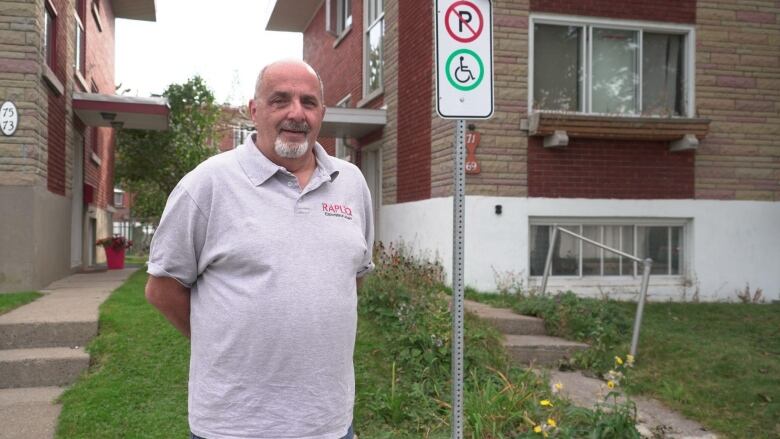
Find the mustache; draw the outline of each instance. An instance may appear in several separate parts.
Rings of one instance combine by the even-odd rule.
[[[310,131],[310,127],[306,121],[298,122],[288,120],[281,122],[280,129],[288,131],[302,132],[307,133]]]

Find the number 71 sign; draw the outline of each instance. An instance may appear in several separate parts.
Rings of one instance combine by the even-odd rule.
[[[490,118],[493,112],[493,73],[492,50],[492,8],[490,0],[435,0],[436,22],[437,113],[443,118],[465,119]]]

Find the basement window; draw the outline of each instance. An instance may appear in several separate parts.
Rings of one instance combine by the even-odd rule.
[[[543,220],[531,220],[529,239],[529,264],[531,276],[543,276],[545,264],[554,224],[590,239],[642,259],[650,257],[653,261],[651,275],[681,276],[684,272],[685,237],[685,220],[660,220],[627,222],[616,220],[579,220],[563,219],[559,221]],[[550,276],[571,277],[636,277],[642,275],[642,266],[632,260],[602,249],[564,233],[559,232],[556,239]]]
[[[529,109],[540,111],[630,116],[693,117],[694,110],[694,26],[661,23],[656,24],[616,20],[607,20],[539,14],[531,17],[529,88]]]

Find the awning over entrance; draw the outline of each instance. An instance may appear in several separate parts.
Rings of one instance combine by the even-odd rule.
[[[168,129],[169,115],[170,110],[166,99],[158,98],[130,97],[126,96],[75,92],[73,98],[73,108],[77,116],[88,126],[96,126],[163,131]]]
[[[156,22],[156,15],[155,0],[111,0],[112,9],[116,18],[120,18]]]
[[[360,138],[376,130],[380,129],[386,125],[387,119],[385,110],[352,108],[332,107],[328,107],[326,111],[320,133],[321,137],[333,137],[338,138],[343,137]]]
[[[303,0],[289,1],[277,0],[274,5],[273,9],[266,26],[266,30],[273,31],[303,32],[322,3],[322,0]]]

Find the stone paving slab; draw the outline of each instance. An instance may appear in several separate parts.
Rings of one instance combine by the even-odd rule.
[[[501,308],[497,308],[484,304],[468,300],[465,300],[465,307],[466,311],[489,323],[502,333],[516,335],[545,335],[546,333],[543,319],[534,317],[521,315],[510,309]]]
[[[558,364],[562,360],[570,357],[578,351],[586,349],[589,345],[556,337],[536,335],[504,335],[503,345],[506,350],[514,362],[518,364],[529,364],[551,366]]]
[[[701,425],[684,417],[678,413],[669,409],[656,400],[642,397],[630,397],[636,403],[638,423],[637,428],[644,437],[651,438],[686,439],[717,439],[717,435],[708,431]],[[563,387],[561,393],[576,405],[581,407],[592,408],[598,403],[603,402],[607,391],[606,383],[600,379],[588,377],[579,372],[572,372],[550,371],[550,384],[561,383]],[[617,401],[626,401],[623,397]]]
[[[40,348],[0,350],[0,388],[23,388],[39,386],[60,386],[72,383],[89,365],[90,358],[83,348],[54,347],[52,348]]]
[[[2,428],[0,428],[0,439],[49,439],[53,437],[61,407],[55,401],[60,396],[64,389],[59,387],[41,387],[33,388],[0,389],[0,420],[2,420]]]
[[[83,346],[97,331],[99,307],[112,291],[121,285],[139,267],[129,267],[123,270],[112,270],[73,275],[55,282],[41,290],[45,295],[37,300],[0,316],[0,334],[5,340],[0,352],[0,383],[4,380],[14,388],[0,389],[0,439],[51,439],[55,431],[61,407],[54,402],[63,390],[59,387],[31,387],[26,383],[38,381],[40,386],[63,385],[71,383],[80,372],[88,367],[89,355],[84,352]],[[42,343],[59,347],[40,349],[16,349],[20,344],[26,348],[26,344]],[[74,341],[79,343],[81,349],[72,349]]]

